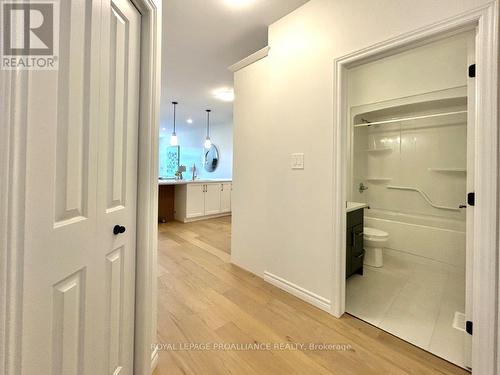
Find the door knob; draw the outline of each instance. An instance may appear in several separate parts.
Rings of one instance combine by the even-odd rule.
[[[124,233],[126,230],[127,229],[123,226],[117,225],[115,225],[113,229],[114,236],[115,235],[116,235]]]

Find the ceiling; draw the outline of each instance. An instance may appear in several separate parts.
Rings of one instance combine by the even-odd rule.
[[[267,45],[267,26],[307,2],[307,0],[164,0],[163,5],[163,26],[161,123],[160,128],[170,134],[173,114],[171,102],[178,101],[177,112],[177,127],[204,127],[206,123],[206,109],[212,109],[211,122],[215,124],[232,123],[232,103],[219,100],[213,96],[213,91],[220,88],[233,88],[233,75],[227,68],[231,65]],[[189,117],[194,121],[191,125],[186,122]]]

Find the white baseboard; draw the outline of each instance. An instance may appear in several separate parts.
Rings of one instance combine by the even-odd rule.
[[[152,353],[151,356],[151,374],[153,373],[158,365],[159,355],[158,350],[159,349],[155,348]]]
[[[295,284],[277,276],[266,271],[264,274],[264,280],[277,287],[313,305],[318,308],[327,312],[331,313],[331,301],[314,293],[303,288]]]
[[[226,213],[222,213],[211,215],[203,216],[192,218],[186,218],[180,221],[184,222],[182,223],[187,223],[199,221],[212,219],[221,217],[230,216],[231,216],[231,212],[224,212]]]

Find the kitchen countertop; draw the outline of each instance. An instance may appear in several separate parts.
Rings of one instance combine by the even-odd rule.
[[[232,182],[232,180],[230,179],[197,179],[193,181],[194,180],[186,179],[180,180],[170,179],[166,179],[164,180],[159,180],[158,183],[160,185],[183,185],[190,184],[207,183],[228,182]]]
[[[357,210],[363,208],[367,208],[368,206],[369,205],[365,203],[353,202],[346,202],[346,212],[349,212]]]

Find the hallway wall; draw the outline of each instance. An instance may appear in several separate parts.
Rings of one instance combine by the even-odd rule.
[[[216,123],[211,126],[211,138],[214,144],[218,148],[220,156],[220,162],[217,168],[214,172],[207,172],[203,166],[205,149],[203,145],[206,135],[206,128],[197,124],[196,126],[183,124],[177,128],[177,132],[180,148],[180,165],[186,165],[187,171],[184,175],[184,179],[190,179],[192,175],[191,168],[196,165],[198,177],[202,179],[232,179],[233,155],[233,123]],[[160,132],[160,165],[165,162],[162,158],[162,150],[170,146],[170,135],[169,131],[171,128],[165,127],[166,130]]]
[[[421,0],[380,0],[375,2],[370,0],[313,0],[269,27],[269,57],[237,72],[235,76],[235,136],[232,262],[261,276],[268,272],[305,291],[328,306],[333,290],[333,256],[336,249],[332,249],[333,147],[334,60],[349,53],[448,18],[487,3],[487,0]],[[290,169],[290,154],[297,152],[305,153],[305,170]]]

